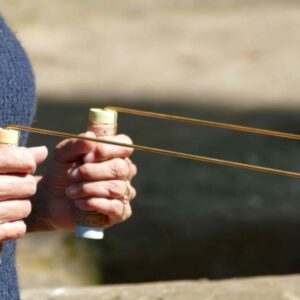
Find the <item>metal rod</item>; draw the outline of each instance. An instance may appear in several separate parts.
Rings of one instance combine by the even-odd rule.
[[[300,173],[271,168],[248,164],[236,162],[214,158],[203,156],[196,155],[157,148],[139,145],[122,143],[114,141],[107,139],[98,138],[94,138],[67,133],[36,128],[31,127],[12,125],[10,125],[5,128],[8,129],[12,129],[21,131],[25,131],[39,134],[46,135],[54,136],[62,138],[73,138],[81,140],[86,140],[90,141],[103,143],[118,146],[132,148],[136,150],[141,151],[162,155],[192,160],[202,162],[214,164],[222,165],[244,169],[271,174],[291,177],[300,179]]]
[[[195,125],[199,125],[219,128],[236,131],[245,132],[254,134],[270,136],[294,140],[300,140],[300,135],[296,134],[274,131],[268,130],[243,126],[224,123],[204,120],[200,119],[190,118],[172,115],[151,112],[125,108],[109,106],[104,109],[119,111],[118,112],[147,117],[166,120],[186,123]]]

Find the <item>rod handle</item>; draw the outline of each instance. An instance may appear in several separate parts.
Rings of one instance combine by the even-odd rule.
[[[95,240],[103,239],[104,235],[104,231],[102,227],[106,221],[106,216],[97,212],[86,212],[77,208],[76,220],[76,224],[77,224],[75,233],[77,237],[85,238],[90,239],[97,239]],[[108,110],[96,108],[91,108],[89,112],[89,117],[88,121],[87,130],[95,133],[96,137],[111,136],[116,135],[117,129],[117,112],[112,110]]]

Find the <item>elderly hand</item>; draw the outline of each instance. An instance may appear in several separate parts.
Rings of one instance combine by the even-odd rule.
[[[26,226],[23,219],[27,218],[31,211],[31,203],[29,199],[31,197],[35,194],[37,185],[36,181],[33,175],[36,169],[37,165],[45,160],[48,152],[46,147],[41,147],[27,148],[2,145],[0,147],[0,241],[17,239],[23,236],[26,231]]]
[[[104,227],[108,227],[114,224],[122,222],[129,218],[132,213],[130,201],[134,199],[136,195],[135,189],[131,186],[130,182],[137,172],[136,166],[130,161],[129,157],[133,151],[132,149],[87,141],[72,139],[68,139],[63,141],[57,145],[55,152],[55,160],[47,175],[41,181],[39,196],[46,200],[48,208],[44,218],[48,218],[47,222],[57,229],[65,229],[74,230],[75,226],[75,207],[89,211],[97,211],[102,214],[106,215],[106,223]],[[119,135],[108,139],[124,143],[132,143],[129,137],[123,135]],[[95,137],[94,133],[88,132],[87,135]],[[125,196],[128,201],[123,201]]]

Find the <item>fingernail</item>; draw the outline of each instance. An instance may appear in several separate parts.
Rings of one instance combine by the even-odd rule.
[[[76,168],[72,170],[69,175],[71,179],[78,179],[79,177],[79,170],[80,169]]]
[[[78,190],[76,185],[70,185],[70,186],[66,188],[66,192],[71,195],[72,195],[76,194],[77,190]]]
[[[86,154],[84,158],[84,161],[88,163],[93,162],[95,159],[95,154],[93,152],[89,152],[91,153]]]

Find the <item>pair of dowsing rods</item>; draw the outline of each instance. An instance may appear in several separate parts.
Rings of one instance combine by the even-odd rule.
[[[129,144],[108,140],[110,139],[94,138],[67,133],[30,127],[14,125],[10,125],[5,128],[7,129],[11,129],[30,132],[38,134],[54,136],[62,138],[72,138],[97,142],[118,146],[132,148],[136,150],[167,156],[169,156],[214,164],[216,164],[245,169],[260,172],[296,178],[300,179],[300,173],[265,167],[243,163],[196,155],[157,148],[133,144]],[[149,112],[139,110],[109,106],[104,109],[112,110],[123,113],[153,118],[186,123],[196,125],[208,126],[237,131],[282,138],[294,140],[300,140],[300,135],[262,129],[236,125],[210,121],[192,118]]]

